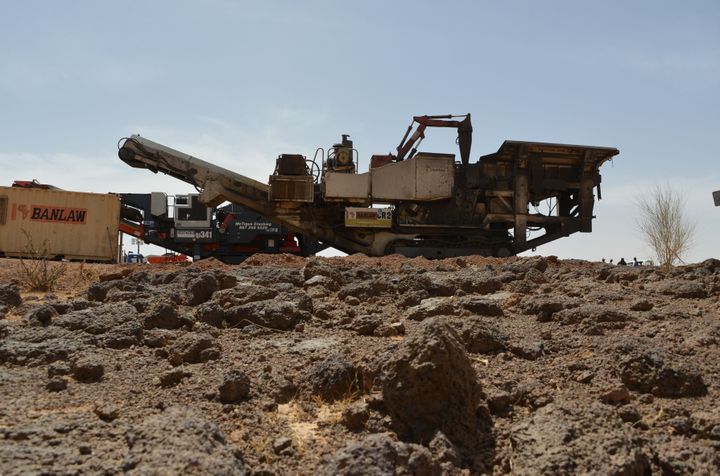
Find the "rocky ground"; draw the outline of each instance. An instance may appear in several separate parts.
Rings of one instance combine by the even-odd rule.
[[[651,267],[632,268],[540,257],[499,259],[472,257],[438,261],[392,257],[303,258],[283,256],[257,256],[234,268],[210,260],[188,266],[70,265],[54,293],[28,293],[16,260],[0,260],[0,467],[2,474],[357,474],[717,474],[720,469],[720,316],[720,261],[712,260],[663,272]]]

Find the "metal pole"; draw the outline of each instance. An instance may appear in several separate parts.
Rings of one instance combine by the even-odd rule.
[[[118,248],[117,263],[122,263],[123,249],[123,232],[119,231],[118,234],[119,244]]]

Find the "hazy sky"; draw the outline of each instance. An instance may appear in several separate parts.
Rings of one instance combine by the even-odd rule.
[[[116,157],[118,139],[134,132],[265,182],[279,153],[313,154],[315,148],[331,146],[343,132],[351,135],[365,168],[371,154],[393,151],[413,115],[472,112],[474,125],[473,158],[495,151],[505,139],[547,141],[618,147],[622,153],[603,167],[603,200],[596,205],[593,234],[577,234],[537,249],[538,253],[585,259],[651,257],[636,231],[634,200],[658,183],[669,183],[685,193],[689,213],[697,224],[697,242],[689,257],[692,262],[718,255],[720,209],[713,206],[711,191],[720,189],[718,141],[720,130],[720,1],[446,1],[151,1],[3,1],[0,32],[0,184],[9,185],[14,179],[35,179],[74,191],[191,193],[193,188],[172,178],[128,167]],[[448,130],[431,130],[423,150],[455,152],[454,133]]]

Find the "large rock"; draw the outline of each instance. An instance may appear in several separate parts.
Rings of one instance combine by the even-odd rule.
[[[189,296],[187,301],[189,305],[194,306],[202,303],[208,301],[214,292],[220,289],[220,284],[213,273],[207,272],[208,273],[203,273],[189,280],[187,285],[187,289]]]
[[[19,306],[22,302],[20,291],[17,285],[13,283],[9,283],[0,285],[0,306],[12,307]]]
[[[349,323],[343,325],[343,328],[354,331],[360,335],[372,335],[375,331],[383,322],[383,316],[376,314],[363,314],[353,318]]]
[[[169,348],[169,360],[172,365],[177,366],[183,363],[199,363],[220,358],[220,349],[214,338],[210,334],[202,333],[189,332],[177,339]]]
[[[544,273],[548,267],[548,258],[540,256],[535,256],[533,257],[528,257],[518,258],[502,267],[502,271],[508,271],[517,274],[524,274],[533,269]]]
[[[116,303],[110,303],[79,311],[70,312],[55,319],[55,325],[71,330],[81,330],[90,334],[97,335],[106,333],[115,327],[130,321],[137,321],[137,310],[131,305],[125,302],[118,302]]]
[[[112,328],[98,339],[98,344],[101,346],[114,349],[123,349],[142,344],[143,334],[143,330],[139,321],[133,319]]]
[[[248,377],[242,370],[236,369],[225,374],[223,381],[219,387],[218,392],[220,401],[224,403],[233,403],[242,400],[248,396],[250,389],[250,380]]]
[[[281,404],[288,403],[295,397],[297,390],[296,386],[283,372],[273,371],[268,376],[266,373],[266,379],[263,383],[263,386],[268,389],[270,395],[276,403]]]
[[[381,433],[370,435],[357,442],[352,442],[328,458],[316,474],[325,476],[348,475],[367,475],[426,476],[440,475],[440,468],[433,460],[430,451],[424,447],[416,444],[408,444],[394,440],[387,434]]]
[[[149,308],[145,313],[143,327],[147,329],[161,328],[162,329],[176,329],[181,327],[184,323],[182,319],[180,319],[176,305],[168,299],[162,299],[152,303]]]
[[[608,475],[642,476],[650,472],[649,458],[643,451],[639,438],[626,428],[620,418],[609,408],[599,403],[592,403],[589,407],[573,401],[550,403],[512,426],[509,432],[513,450],[512,469],[514,474],[539,475],[602,474]]]
[[[59,315],[58,313],[52,305],[48,304],[44,304],[28,312],[24,317],[29,326],[48,326],[51,322],[52,319]]]
[[[502,316],[504,313],[499,304],[495,301],[481,297],[475,296],[465,296],[460,301],[460,305],[465,309],[474,315],[487,316]]]
[[[79,338],[69,331],[52,326],[46,327],[31,327],[21,328],[11,333],[0,341],[0,363],[7,363],[37,365],[49,363],[60,360],[65,360],[78,351],[88,348],[92,343],[92,338]]]
[[[457,331],[459,336],[467,351],[471,353],[486,354],[494,353],[506,350],[508,345],[508,337],[494,327],[488,324],[485,319],[474,317],[453,319],[452,323]]]
[[[112,302],[78,311],[74,311],[54,318],[54,325],[73,331],[79,331],[92,336],[96,345],[117,349],[127,348],[141,343],[143,334],[142,326],[139,321],[136,308],[125,302]]]
[[[143,334],[142,326],[138,320],[136,308],[126,302],[104,303],[84,310],[70,312],[52,319],[55,325],[72,331],[77,331],[90,336],[96,345],[117,349],[127,348],[141,343]]]
[[[554,313],[566,309],[577,307],[578,303],[576,299],[561,295],[539,296],[532,295],[524,297],[517,307],[525,314],[535,314],[538,318],[538,320],[543,322],[551,320]]]
[[[674,398],[704,396],[707,392],[707,388],[698,369],[690,364],[675,361],[671,355],[659,349],[632,343],[627,343],[619,345],[618,350],[620,357],[618,369],[622,381],[629,389],[645,393],[651,393],[656,396]]]
[[[194,316],[197,321],[203,322],[212,326],[220,328],[225,328],[238,323],[234,321],[229,323],[228,321],[230,315],[221,305],[214,301],[210,301],[197,306],[194,311]]]
[[[237,275],[242,278],[248,278],[256,284],[263,286],[272,283],[288,283],[298,287],[302,286],[305,280],[301,270],[297,268],[289,268],[278,266],[252,266],[250,267],[244,267],[236,271]]]
[[[185,407],[171,407],[160,414],[147,417],[144,421],[126,432],[125,437],[129,448],[122,465],[123,471],[130,474],[165,474],[242,475],[249,474],[239,453],[227,443],[224,436],[217,426],[195,410]]]
[[[693,441],[688,438],[682,438],[682,444],[678,444],[677,438],[668,438],[655,444],[656,463],[658,468],[657,474],[666,475],[710,475],[717,474],[720,466],[720,460],[717,447],[704,444],[700,441]]]
[[[424,278],[428,280],[426,288],[430,295],[435,296],[450,296],[454,295],[459,291],[471,294],[487,294],[494,293],[502,287],[502,282],[490,273],[480,272],[476,269],[469,268],[453,272],[443,272],[439,271],[426,273]]]
[[[362,280],[349,283],[340,288],[337,294],[338,298],[343,299],[343,300],[350,296],[356,298],[362,302],[371,300],[388,292],[388,288],[380,281],[372,279],[374,280]]]
[[[331,293],[339,288],[339,284],[327,277],[318,275],[313,277],[306,281],[303,287],[308,294],[310,296],[314,299],[320,299],[328,297]]]
[[[91,383],[100,381],[104,375],[104,365],[97,355],[86,355],[78,358],[71,364],[71,371],[74,378],[80,382]]]
[[[455,308],[456,300],[449,297],[434,297],[425,299],[419,304],[408,309],[406,313],[406,318],[412,320],[421,321],[430,317],[441,315],[453,315],[456,313]]]
[[[552,319],[565,324],[576,324],[585,321],[589,321],[593,323],[624,323],[630,319],[629,314],[613,305],[597,304],[584,304],[575,308],[565,309],[552,313]]]
[[[676,280],[670,279],[653,284],[647,288],[651,290],[665,295],[669,295],[678,298],[704,298],[708,295],[704,284],[700,281]]]
[[[303,372],[300,378],[300,387],[302,391],[319,397],[326,401],[332,401],[348,397],[359,391],[359,381],[355,366],[344,357],[340,355],[332,355],[327,358],[311,366]]]
[[[278,295],[278,291],[268,287],[246,282],[242,282],[233,288],[222,290],[217,292],[213,295],[212,302],[217,303],[224,308],[241,305],[251,302],[262,301],[272,299]]]
[[[89,301],[102,302],[106,300],[110,291],[119,287],[123,287],[123,280],[110,280],[112,281],[98,282],[94,283],[90,285],[87,291],[87,297]]]
[[[460,338],[454,330],[439,317],[425,320],[416,333],[402,343],[393,354],[389,356],[382,368],[382,394],[394,427],[401,439],[414,442],[429,442],[439,429],[454,443],[467,446],[488,430],[485,423],[480,420],[476,413],[481,394],[476,375]]]
[[[196,307],[194,314],[196,319],[219,328],[239,326],[245,322],[266,325],[262,323],[279,325],[284,329],[296,325],[297,310],[290,312],[287,317],[283,310],[289,310],[287,306],[275,306],[272,301],[279,293],[274,289],[246,282],[242,282],[233,288],[222,290],[214,293],[212,299]],[[265,310],[269,307],[270,311]]]
[[[343,277],[340,271],[334,267],[324,262],[317,258],[311,258],[302,269],[303,276],[306,282],[315,277],[324,277],[328,279],[334,289],[337,290],[344,282]]]
[[[212,313],[207,313],[199,318],[211,323],[220,319],[230,326],[240,326],[244,324],[257,324],[264,327],[275,329],[285,330],[294,328],[298,323],[311,317],[312,301],[306,294],[293,294],[284,294],[279,298],[264,301],[250,302],[225,310],[221,318]]]
[[[224,272],[220,270],[215,270],[214,275],[218,283],[219,289],[223,290],[232,288],[237,285],[238,281],[237,277],[231,274]]]

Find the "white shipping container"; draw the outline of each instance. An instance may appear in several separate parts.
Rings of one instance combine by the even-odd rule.
[[[49,258],[62,258],[74,260],[103,261],[115,261],[118,251],[118,231],[120,216],[120,198],[116,195],[11,187],[0,187],[0,256],[17,257],[31,257],[31,248]]]

